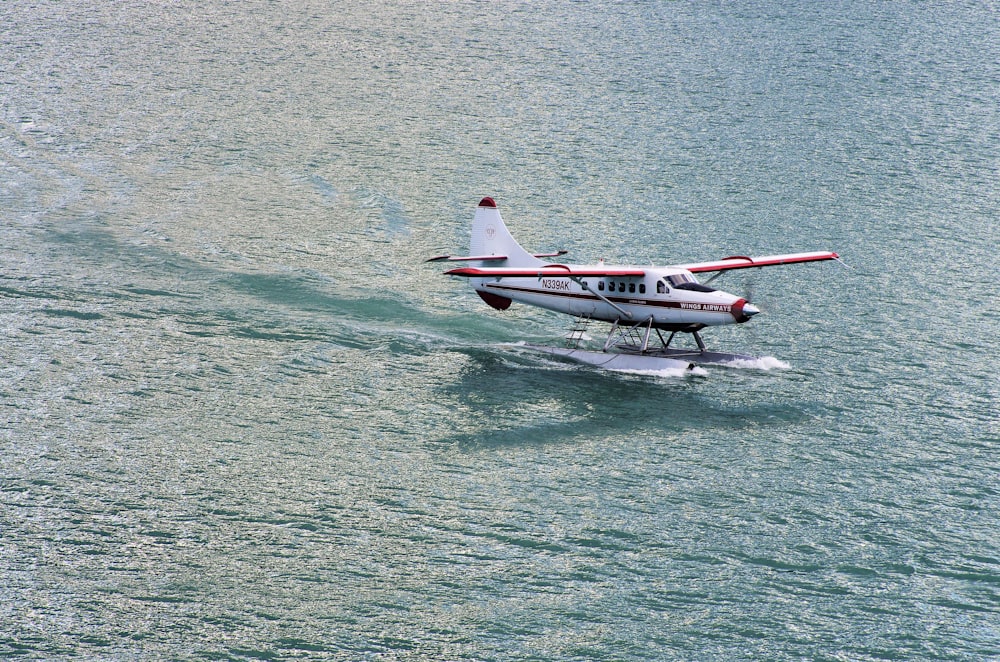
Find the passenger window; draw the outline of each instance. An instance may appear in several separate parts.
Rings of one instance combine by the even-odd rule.
[[[640,283],[639,288],[640,295],[641,294],[645,294],[646,292],[646,287],[645,283]]]
[[[629,283],[629,292],[631,293],[635,293],[636,289],[636,287],[635,283]]]
[[[606,288],[605,287],[604,281],[599,281],[598,285],[598,289],[601,291],[602,291]]]
[[[619,282],[618,285],[618,291],[620,292],[624,292],[625,290],[625,283],[623,282]]]

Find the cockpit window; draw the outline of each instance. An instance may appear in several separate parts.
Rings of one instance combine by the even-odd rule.
[[[667,279],[671,285],[676,288],[680,286],[681,284],[686,283],[696,282],[693,277],[687,274],[674,274],[676,275],[667,276]]]
[[[684,290],[702,292],[712,292],[716,291],[715,289],[697,282],[691,275],[682,273],[668,276],[665,278],[674,288]]]

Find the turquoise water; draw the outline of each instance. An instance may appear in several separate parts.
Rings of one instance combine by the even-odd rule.
[[[620,4],[214,3],[0,5],[0,412],[0,657],[122,659],[966,660],[1000,658],[1000,523],[996,221],[1000,207],[1000,17],[987,4],[855,3]],[[606,373],[533,356],[518,342],[559,342],[570,320],[524,306],[497,313],[425,257],[465,250],[474,206],[483,195],[495,196],[514,235],[530,250],[569,249],[571,260],[669,264],[741,255],[836,249],[852,269],[824,263],[724,276],[721,288],[753,294],[764,313],[747,325],[705,333],[711,347],[772,357],[766,369],[710,369],[698,376]]]

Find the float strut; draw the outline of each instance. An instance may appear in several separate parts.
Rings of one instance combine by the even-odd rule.
[[[604,345],[603,351],[607,352],[612,345],[615,332],[618,328],[619,324],[619,319],[616,319],[613,324],[606,341]]]
[[[650,335],[652,330],[653,318],[652,315],[647,320],[648,324],[644,334],[642,343],[640,351],[643,353],[647,352],[648,348]]]

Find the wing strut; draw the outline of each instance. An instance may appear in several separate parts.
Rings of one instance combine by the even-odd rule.
[[[568,276],[569,279],[581,286],[583,290],[590,292],[598,298],[631,320],[632,316],[633,316],[631,312],[624,309],[611,301],[602,294],[597,291],[590,288],[588,284],[578,277]]]

